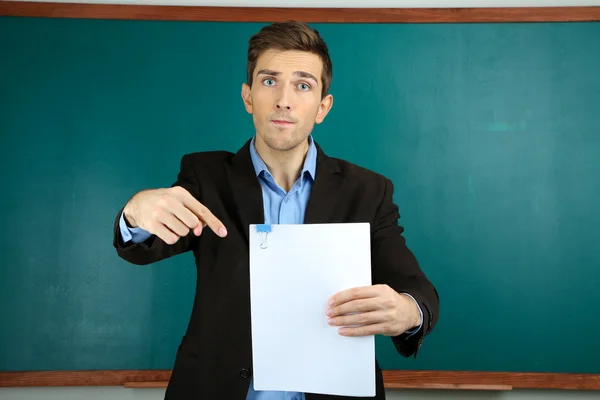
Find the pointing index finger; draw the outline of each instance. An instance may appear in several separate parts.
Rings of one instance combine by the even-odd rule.
[[[210,210],[196,199],[188,192],[186,191],[187,194],[182,197],[184,197],[182,200],[183,204],[195,214],[197,215],[200,220],[210,227],[213,232],[219,236],[224,238],[227,234],[227,231],[223,223],[217,218],[213,214]]]

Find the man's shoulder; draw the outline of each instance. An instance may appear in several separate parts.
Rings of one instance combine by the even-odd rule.
[[[235,154],[235,153],[229,151],[219,150],[214,150],[212,151],[200,151],[188,153],[184,155],[184,158],[187,157],[195,164],[212,164],[220,162],[226,162],[230,160]]]
[[[340,158],[330,157],[330,158],[340,169],[341,173],[346,179],[355,180],[359,182],[368,182],[381,184],[385,184],[389,179],[384,175],[380,173],[357,164]]]

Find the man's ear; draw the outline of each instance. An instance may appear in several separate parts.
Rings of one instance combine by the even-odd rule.
[[[322,123],[328,113],[332,107],[333,103],[333,97],[330,93],[322,100],[319,106],[319,108],[315,118],[315,123],[318,124]]]
[[[249,114],[253,113],[252,101],[251,92],[249,85],[245,83],[242,84],[242,89],[241,94],[246,110]]]

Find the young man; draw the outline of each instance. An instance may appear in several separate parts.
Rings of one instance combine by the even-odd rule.
[[[390,336],[398,351],[405,356],[416,355],[425,335],[431,332],[438,318],[438,294],[406,246],[398,220],[398,208],[393,202],[393,188],[391,180],[345,161],[327,157],[311,136],[313,126],[322,122],[332,107],[333,97],[328,92],[333,73],[327,47],[318,32],[301,23],[287,22],[266,26],[249,40],[247,82],[242,87],[242,99],[247,112],[253,116],[256,133],[235,155],[226,151],[193,153],[183,156],[177,181],[169,188],[142,191],[133,196],[116,217],[114,228],[114,244],[120,257],[134,264],[148,264],[188,251],[194,252],[198,272],[196,297],[187,331],[178,349],[171,379],[166,392],[166,399],[288,400],[337,399],[342,397],[298,393],[254,391],[252,381],[248,230],[250,224],[338,223],[367,222],[371,223],[372,286],[351,289],[332,294],[330,307],[322,313],[332,326],[340,327],[340,335],[356,336],[380,334]],[[385,399],[381,370],[376,366],[377,399]]]

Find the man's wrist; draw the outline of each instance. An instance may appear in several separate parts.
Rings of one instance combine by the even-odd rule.
[[[419,309],[419,307],[416,301],[410,296],[404,293],[399,294],[408,301],[411,312],[411,317],[412,315],[411,322],[412,320],[411,326],[408,330],[413,329],[418,327],[421,326],[422,322],[421,313]]]
[[[124,217],[125,222],[128,228],[138,228],[138,226],[135,220],[131,214],[131,208],[129,202],[125,207],[123,211]]]

